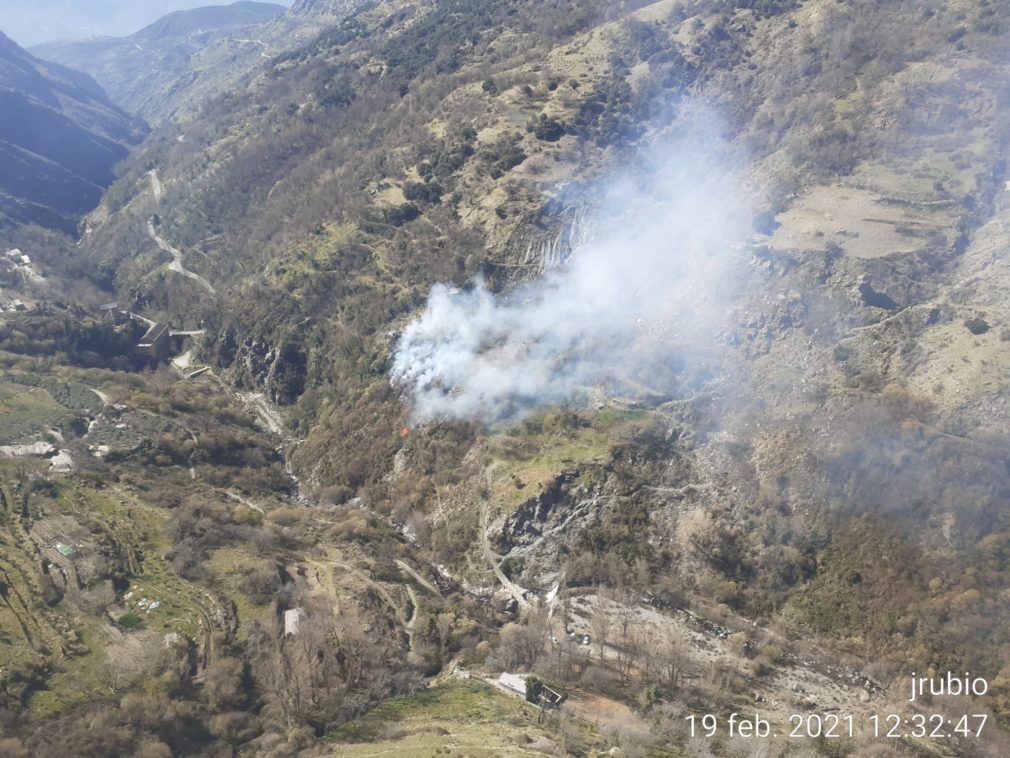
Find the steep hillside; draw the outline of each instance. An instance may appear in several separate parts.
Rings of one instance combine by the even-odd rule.
[[[267,3],[237,2],[230,5],[211,6],[172,13],[130,36],[47,43],[33,48],[34,55],[88,72],[105,88],[113,100],[126,110],[156,121],[167,93],[186,84],[186,77],[204,65],[195,60],[207,48],[223,40],[258,36],[250,29],[275,18],[285,10],[283,6]],[[233,46],[256,48],[258,54],[265,44],[253,38]]]
[[[454,0],[352,4],[303,0],[268,27],[286,44],[189,93],[219,91],[159,130],[133,155],[95,213],[75,260],[128,309],[196,334],[179,371],[206,365],[200,403],[186,403],[186,381],[140,394],[128,403],[158,416],[146,453],[170,481],[199,492],[166,531],[130,538],[148,546],[172,543],[173,566],[151,565],[197,586],[228,586],[240,620],[225,636],[229,659],[196,695],[183,674],[167,685],[207,730],[198,747],[187,741],[183,708],[155,724],[125,697],[105,717],[118,727],[134,718],[181,753],[227,742],[262,754],[468,751],[592,755],[610,747],[650,755],[1007,755],[1010,717],[1010,499],[1008,243],[1005,228],[1010,99],[1006,22],[991,3],[752,0],[597,2]],[[503,671],[530,674],[570,696],[562,709],[526,713],[503,707],[502,730],[473,700],[484,684],[452,682],[449,676],[494,678]],[[283,453],[285,468],[251,432],[234,462],[198,420],[223,386],[229,401],[244,402]],[[17,322],[0,347],[23,357],[57,344],[79,370],[100,358],[91,329],[58,339],[41,326]],[[889,713],[988,718],[982,733],[944,730],[876,740],[866,724]],[[908,677],[970,671],[990,683],[985,696],[908,705]],[[686,718],[756,710],[773,720],[776,732],[761,743],[723,731],[708,741],[689,735]],[[862,728],[841,738],[788,738],[792,715],[850,714]],[[274,555],[285,579],[262,594],[228,570],[235,549],[251,566]],[[80,701],[58,688],[56,696],[27,698],[41,716]],[[24,745],[51,748],[42,722],[28,720]],[[228,513],[221,488],[264,506]],[[48,511],[80,499],[61,489],[39,496]],[[12,409],[46,400],[9,387]],[[124,469],[125,488],[158,489]],[[367,616],[368,629],[349,627],[348,607]],[[222,410],[219,422],[234,435],[243,423]],[[439,676],[439,686],[418,693],[420,678]],[[217,576],[200,577],[200,560],[209,560]],[[255,685],[235,685],[246,666]]]
[[[98,204],[103,191],[113,180],[113,167],[128,155],[128,147],[140,141],[145,127],[112,104],[94,81],[84,74],[34,58],[0,33],[0,180],[0,215],[10,222],[33,223],[72,232],[79,218]]]
[[[286,14],[284,7],[276,4],[240,1],[225,6],[211,6],[172,13],[129,37],[46,43],[33,48],[33,54],[88,72],[107,90],[114,101],[129,112],[138,114],[154,125],[173,120],[189,120],[204,99],[227,91],[266,59],[282,51],[298,46],[358,3],[342,2],[335,7],[305,11],[296,7]]]
[[[328,16],[333,17],[338,17],[346,15],[354,10],[356,6],[361,5],[353,0],[297,0],[292,7],[292,14],[313,17],[319,20],[324,19]]]

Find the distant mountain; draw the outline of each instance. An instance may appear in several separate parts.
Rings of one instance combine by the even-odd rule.
[[[127,155],[129,146],[140,141],[145,131],[144,125],[114,105],[96,82],[86,74],[37,59],[0,32],[0,221],[30,222],[71,232],[80,217],[98,204],[103,191],[113,180],[113,166]]]
[[[178,103],[177,95],[208,70],[245,71],[247,62],[259,61],[268,44],[250,29],[276,18],[286,10],[281,5],[243,0],[230,5],[210,6],[171,13],[128,37],[105,37],[87,40],[52,42],[32,48],[32,52],[42,58],[86,71],[104,87],[115,102],[128,111],[139,114],[153,124],[164,120]]]
[[[152,41],[192,35],[198,35],[213,31],[227,30],[260,24],[277,16],[285,10],[284,6],[272,3],[254,2],[250,0],[240,0],[229,5],[210,6],[174,12],[165,16],[125,39],[130,40],[147,40]]]
[[[332,14],[341,16],[351,12],[362,4],[353,0],[296,0],[292,7],[292,14]]]

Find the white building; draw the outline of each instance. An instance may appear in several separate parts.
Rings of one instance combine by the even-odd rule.
[[[284,611],[284,636],[294,636],[298,634],[300,621],[304,613],[301,609],[296,608]]]
[[[498,683],[525,698],[526,693],[526,675],[503,672],[498,678]]]

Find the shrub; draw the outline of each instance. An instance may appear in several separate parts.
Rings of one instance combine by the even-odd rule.
[[[241,591],[248,596],[250,600],[259,605],[264,605],[270,602],[280,586],[278,571],[274,568],[265,568],[250,570],[242,579],[240,585]]]
[[[498,179],[508,171],[524,162],[527,156],[519,144],[521,136],[517,134],[501,138],[480,153],[480,160],[489,167],[489,174],[494,179]]]
[[[525,688],[525,692],[526,700],[531,703],[537,703],[541,692],[545,684],[537,676],[531,676],[526,679]]]
[[[551,142],[557,141],[566,134],[567,130],[566,126],[555,118],[546,115],[542,113],[537,120],[533,121],[528,128],[540,140]]]
[[[406,182],[403,187],[403,193],[405,198],[409,201],[416,201],[437,204],[441,202],[441,197],[444,191],[443,187],[437,182],[418,183],[414,182]]]
[[[965,320],[964,324],[973,335],[982,335],[989,331],[990,326],[986,320],[980,317],[974,317]]]
[[[117,618],[117,622],[123,629],[136,629],[141,625],[142,619],[139,615],[132,613],[126,613]]]
[[[383,209],[382,214],[384,222],[393,226],[400,226],[416,219],[421,215],[421,210],[413,203],[409,202],[401,205],[385,208]]]

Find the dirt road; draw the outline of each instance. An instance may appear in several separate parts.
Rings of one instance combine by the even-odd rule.
[[[187,277],[197,282],[203,287],[212,295],[217,294],[212,285],[205,279],[199,275],[186,269],[182,264],[183,254],[179,250],[172,246],[157,234],[154,224],[154,218],[148,219],[148,234],[161,250],[170,254],[174,260],[167,267],[172,271]]]
[[[523,612],[530,609],[531,605],[525,597],[527,591],[510,580],[501,569],[500,562],[491,551],[488,530],[489,496],[481,502],[480,511],[480,537],[483,553],[499,581],[505,589],[515,600]],[[486,470],[485,474],[488,494],[492,491],[492,481],[495,464],[491,464]]]

